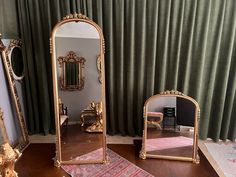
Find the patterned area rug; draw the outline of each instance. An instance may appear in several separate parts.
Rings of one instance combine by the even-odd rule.
[[[73,177],[152,177],[154,176],[150,174],[132,163],[117,154],[111,150],[107,148],[107,154],[110,161],[109,163],[105,164],[96,164],[76,165],[63,165],[62,168],[69,174]],[[76,158],[77,160],[81,160],[90,159],[90,157],[100,156],[102,155],[102,151],[103,150],[99,149],[97,150],[92,152]]]
[[[162,150],[167,149],[182,147],[187,146],[192,146],[193,144],[193,140],[194,139],[181,136],[177,136],[179,137],[171,137],[163,138],[147,139],[147,142],[146,151]]]
[[[205,143],[205,147],[206,146],[208,151],[213,158],[216,163],[217,163],[219,167],[226,177],[236,177],[236,143]]]

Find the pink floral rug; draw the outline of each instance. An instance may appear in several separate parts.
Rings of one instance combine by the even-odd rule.
[[[236,143],[205,143],[206,146],[208,151],[211,155],[216,163],[217,163],[219,167],[226,177],[236,177]]]
[[[146,151],[162,150],[167,149],[182,147],[189,146],[193,146],[193,140],[192,138],[188,138],[183,136],[178,136],[176,137],[167,137],[163,138],[147,139],[147,142]]]
[[[69,174],[73,177],[153,177],[153,175],[152,175],[120,156],[116,153],[109,149],[107,149],[107,154],[109,159],[109,163],[105,164],[96,164],[76,165],[63,165],[62,168]],[[90,159],[91,156],[101,156],[102,152],[102,149],[99,149],[84,155],[76,158],[78,160],[86,159]]]

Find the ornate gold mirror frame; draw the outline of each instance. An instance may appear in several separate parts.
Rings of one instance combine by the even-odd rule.
[[[15,72],[14,71],[13,66],[14,68],[12,61],[12,54],[14,50],[15,49],[19,49],[21,50],[22,45],[21,40],[17,40],[13,39],[14,40],[11,40],[7,50],[7,52],[9,56],[9,60],[11,65],[13,76],[15,80],[22,80],[24,77],[24,68],[23,68],[21,76],[17,76]]]
[[[11,66],[9,58],[8,50],[7,49],[4,45],[1,39],[1,33],[0,36],[0,48],[1,56],[3,60],[4,65],[7,76],[8,81],[10,89],[11,94],[13,99],[13,103],[16,109],[16,114],[19,121],[20,129],[22,134],[23,140],[24,141],[15,148],[17,148],[21,151],[22,151],[27,147],[29,143],[28,132],[26,127],[25,118],[24,118],[20,103],[17,91],[15,84],[15,80],[13,76],[13,72]]]
[[[189,97],[178,91],[172,91],[174,90],[168,91],[169,90],[162,92],[159,94],[153,96],[146,100],[146,101],[143,108],[144,128],[143,133],[142,144],[142,148],[140,152],[140,158],[144,159],[149,158],[153,158],[170,160],[189,161],[190,161],[194,163],[199,163],[200,161],[198,154],[198,125],[200,117],[200,109],[199,105],[193,98]],[[192,157],[170,156],[166,155],[156,155],[147,153],[146,147],[147,139],[148,114],[148,108],[150,101],[162,97],[178,97],[183,98],[190,101],[191,102],[195,105],[194,122],[193,142],[193,146]]]
[[[64,90],[74,91],[75,90],[82,90],[84,87],[85,79],[83,73],[84,63],[85,65],[86,60],[82,57],[77,57],[77,56],[74,51],[69,51],[68,55],[64,57],[62,57],[62,56],[58,58],[59,65],[61,69],[60,81],[61,89]],[[68,78],[67,73],[68,73],[66,64],[73,64],[77,65],[78,69],[78,73],[75,74],[78,75],[74,77],[76,78],[75,84],[68,84]]]
[[[55,25],[52,32],[50,42],[50,48],[52,67],[53,80],[54,102],[55,119],[56,127],[56,156],[54,160],[54,165],[58,167],[59,167],[63,164],[80,164],[99,163],[103,163],[107,162],[106,149],[106,115],[105,82],[105,73],[104,66],[105,66],[104,62],[105,44],[102,30],[101,29],[97,24],[84,15],[75,13],[76,14],[72,14],[68,15]],[[59,104],[58,89],[57,72],[56,45],[56,41],[55,39],[57,30],[64,24],[70,22],[83,22],[91,25],[95,28],[99,34],[100,38],[99,40],[100,48],[101,67],[102,81],[103,79],[102,88],[102,109],[103,107],[102,116],[103,128],[102,135],[103,133],[102,143],[103,155],[102,160],[87,160],[67,161],[63,161],[62,159],[61,148],[61,138],[60,140],[61,134],[60,130],[59,113]]]

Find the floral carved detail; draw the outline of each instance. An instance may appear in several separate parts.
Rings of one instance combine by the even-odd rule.
[[[50,52],[52,55],[52,50],[53,52],[52,47],[52,39],[50,37],[49,42],[50,48]]]
[[[103,37],[102,42],[103,53],[105,54],[105,41]]]
[[[18,177],[18,176],[14,169],[15,167],[15,163],[17,159],[21,156],[21,154],[17,149],[13,149],[8,143],[5,143],[0,146],[0,176],[9,177]]]
[[[166,95],[170,94],[177,95],[183,95],[183,96],[185,95],[181,92],[173,90],[167,90],[165,91],[160,93],[160,95]]]
[[[97,68],[99,75],[98,79],[101,84],[102,84],[102,74],[101,61],[101,57],[99,54],[97,57],[97,62],[96,60],[97,66]]]
[[[16,47],[22,48],[20,47],[22,47],[22,43],[21,40],[12,39],[10,42],[9,47],[8,45],[7,53],[9,54],[12,49]]]
[[[3,112],[1,108],[0,109],[0,129],[4,142],[9,142],[9,140],[6,129],[4,122]]]
[[[90,19],[86,16],[80,13],[73,13],[75,14],[70,14],[64,17],[63,16],[63,20],[70,19],[78,18],[79,19],[84,19],[88,20]]]

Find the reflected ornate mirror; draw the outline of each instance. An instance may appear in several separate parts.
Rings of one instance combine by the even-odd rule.
[[[144,107],[144,123],[143,140],[142,149],[140,152],[140,158],[144,159],[149,158],[155,158],[173,160],[187,161],[191,161],[195,163],[199,163],[198,148],[198,126],[200,110],[198,103],[190,97],[185,95],[180,92],[176,91],[165,91],[160,94],[152,96],[145,102]]]
[[[4,44],[2,39],[0,39],[1,62],[3,63],[3,69],[1,64],[1,72],[3,72],[0,79],[2,88],[1,93],[1,99],[5,101],[3,105],[1,103],[1,106],[5,114],[5,124],[9,138],[10,143],[13,148],[16,148],[22,151],[26,148],[29,143],[28,133],[27,130],[25,121],[26,122],[23,110],[22,109],[21,100],[18,95],[19,94],[18,92],[17,85],[13,72],[13,70],[10,59],[14,55],[17,59],[22,58],[21,50],[16,48],[17,52],[16,53],[11,50],[8,50],[6,46]],[[13,45],[14,47],[19,48],[21,44],[19,41],[13,40],[10,43],[10,48],[14,48]],[[15,74],[19,74],[17,77],[18,79],[22,79],[23,76],[21,74],[23,73],[20,68]],[[10,53],[12,55],[9,55],[9,51]]]
[[[103,79],[105,75],[104,66],[104,40],[102,31],[98,25],[82,14],[72,14],[67,16],[61,21],[57,23],[52,32],[51,37],[51,47],[53,78],[55,116],[57,141],[56,142],[56,149],[55,166],[60,166],[64,164],[105,163],[106,161],[106,122],[105,89],[105,81],[101,85],[98,81],[99,74],[97,70],[97,56],[100,55],[101,67],[101,76]],[[68,92],[68,90],[73,90],[73,92]]]
[[[76,53],[72,51],[69,51],[66,57],[60,56],[58,59],[59,65],[61,69],[60,80],[61,89],[66,90],[82,90],[84,87],[85,79],[83,75],[83,70],[85,63],[86,60],[82,57],[77,57]]]

